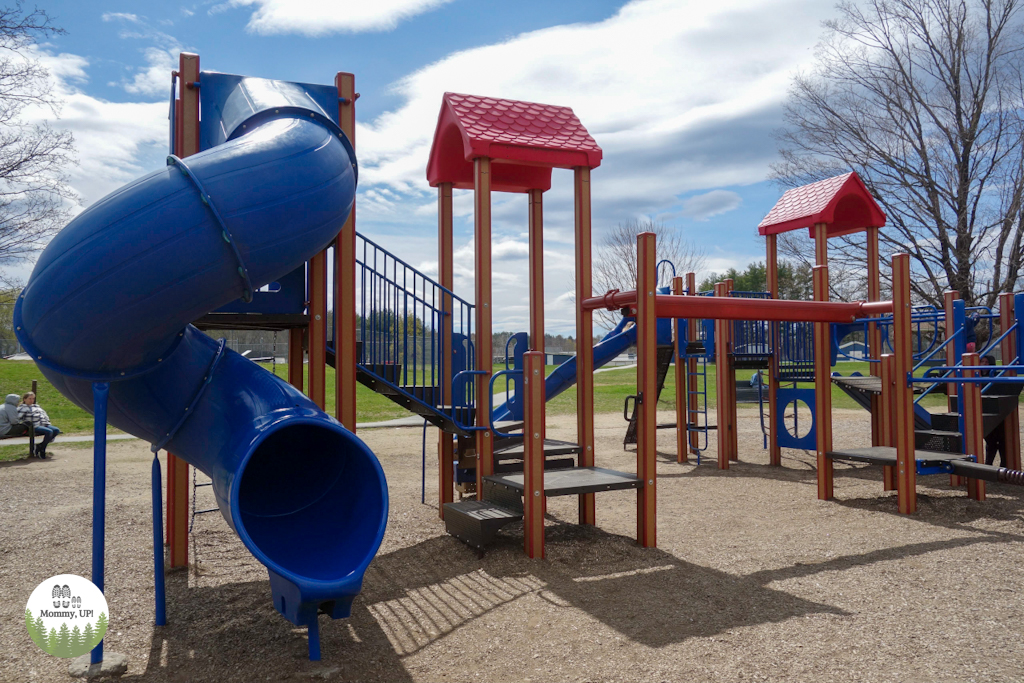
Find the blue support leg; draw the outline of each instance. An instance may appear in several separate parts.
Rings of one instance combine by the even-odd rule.
[[[153,537],[155,605],[155,625],[160,626],[166,625],[166,603],[164,569],[163,534],[161,468],[159,459],[155,453],[152,468]]]
[[[107,400],[109,393],[109,384],[105,382],[94,382],[92,386],[94,403],[94,453],[93,500],[92,581],[102,593],[104,587],[105,510],[106,439]],[[91,652],[91,664],[103,662],[103,640]]]
[[[314,618],[313,622],[308,627],[308,655],[310,661],[319,661],[321,658],[318,618]]]

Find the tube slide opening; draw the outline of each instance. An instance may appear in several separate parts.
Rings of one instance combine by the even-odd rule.
[[[238,503],[239,521],[253,543],[275,565],[286,572],[311,579],[329,581],[341,579],[364,566],[378,549],[387,512],[386,487],[383,473],[373,454],[356,436],[336,425],[302,423],[279,428],[260,442],[244,466],[240,476]]]

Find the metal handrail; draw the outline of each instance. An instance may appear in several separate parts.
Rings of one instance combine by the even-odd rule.
[[[523,376],[523,369],[507,369],[493,373],[490,379],[488,389],[488,395],[493,397],[493,390],[494,384],[497,378],[503,375],[514,376],[512,375]],[[493,420],[493,409],[489,406],[488,413],[488,423],[493,433],[503,436],[511,437],[524,436],[524,432],[517,433],[507,432],[502,432],[498,429]],[[508,397],[508,384],[506,381],[506,397]]]
[[[490,427],[471,426],[463,425],[456,416],[457,411],[453,405],[451,418],[457,427],[465,431],[473,432],[474,431],[485,431]],[[473,376],[490,374],[486,371],[476,370],[462,370],[453,377],[453,386],[458,379],[464,375]],[[460,407],[462,408],[473,407],[471,406]]]

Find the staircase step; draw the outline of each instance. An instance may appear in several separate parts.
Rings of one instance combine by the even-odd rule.
[[[579,444],[551,439],[544,440],[544,453],[545,457],[560,455],[572,455],[580,453],[582,449]],[[519,442],[494,451],[494,461],[515,460],[522,460],[525,456],[525,448],[521,440]]]
[[[444,519],[447,532],[480,551],[493,540],[498,530],[509,523],[523,519],[523,514],[489,501],[469,500],[444,504]]]
[[[577,467],[575,468],[553,470],[545,473],[544,489],[547,497],[618,490],[642,488],[644,482],[632,474],[596,467]],[[484,477],[485,482],[497,488],[502,488],[522,494],[524,487],[524,474],[508,474]]]
[[[410,386],[401,386],[400,388],[426,403],[432,406],[436,406],[440,402],[441,396],[441,388],[437,386]]]
[[[770,356],[764,356],[742,355],[730,354],[733,359],[733,368],[739,370],[751,370],[768,369],[770,366]]]
[[[957,413],[953,412],[947,412],[943,413],[932,413],[932,427],[937,430],[942,431],[959,431],[959,417]]]
[[[500,474],[520,473],[524,471],[524,463],[521,461],[512,461],[510,462],[497,462],[494,466],[494,474]],[[575,460],[571,458],[562,458],[560,459],[546,459],[544,463],[544,470],[550,470],[571,468],[576,466]]]
[[[933,430],[915,430],[915,448],[927,451],[953,453],[962,453],[962,440],[959,432],[947,431]]]

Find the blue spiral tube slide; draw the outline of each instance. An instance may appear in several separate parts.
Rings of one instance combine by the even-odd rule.
[[[317,613],[346,618],[384,534],[388,507],[386,480],[379,462],[366,445],[292,386],[195,329],[190,322],[293,270],[331,243],[352,208],[356,184],[355,156],[344,134],[300,88],[258,79],[242,79],[235,100],[246,103],[227,123],[222,144],[138,179],[102,199],[74,219],[44,250],[15,308],[16,335],[47,378],[69,399],[91,413],[93,381],[110,382],[108,423],[176,454],[211,477],[219,510],[250,552],[268,568],[275,608],[293,623],[310,626],[310,655],[319,657]]]

